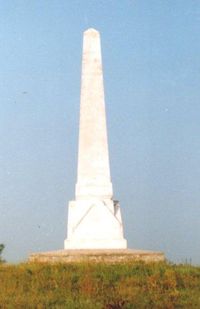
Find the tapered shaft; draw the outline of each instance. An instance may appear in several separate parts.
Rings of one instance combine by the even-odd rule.
[[[82,71],[81,84],[80,122],[79,131],[78,172],[76,190],[76,198],[80,199],[92,197],[112,198],[112,186],[110,178],[110,173],[108,147],[107,137],[106,118],[104,96],[103,76],[101,54],[100,36],[98,31],[93,29],[89,29],[84,32],[83,45]]]

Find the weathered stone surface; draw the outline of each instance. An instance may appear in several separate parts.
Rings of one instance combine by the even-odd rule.
[[[57,263],[88,262],[95,262],[118,263],[139,261],[150,262],[160,262],[165,260],[164,254],[162,252],[158,252],[139,250],[122,249],[114,250],[96,250],[63,250],[48,252],[31,254],[29,258],[29,262],[53,263]]]

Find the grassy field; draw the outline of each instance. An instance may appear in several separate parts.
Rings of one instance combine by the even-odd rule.
[[[163,308],[200,308],[200,267],[195,267],[188,265],[171,265],[166,263],[148,264],[147,265],[142,263],[110,265],[102,264],[58,264],[54,265],[29,263],[25,264],[13,265],[0,264],[0,308],[88,308]]]

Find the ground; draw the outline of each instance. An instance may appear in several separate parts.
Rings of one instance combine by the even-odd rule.
[[[0,265],[0,308],[69,308],[141,308],[200,308],[200,267],[196,267],[189,265],[174,265],[166,262],[145,264],[141,262],[115,264],[95,263],[85,263],[57,264],[27,263],[15,265],[10,265],[4,264]]]

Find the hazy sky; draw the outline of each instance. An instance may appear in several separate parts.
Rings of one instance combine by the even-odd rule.
[[[83,31],[90,27],[96,28],[101,33],[111,169],[115,198],[120,201],[126,237],[130,248],[150,249],[164,251],[169,260],[179,262],[190,261],[200,264],[200,41],[199,37],[200,21],[200,0],[148,0],[116,1],[34,0],[0,0],[0,185],[0,243],[6,244],[5,257],[8,261],[23,261],[31,252],[60,249],[66,236],[67,222],[67,201],[74,199],[76,177],[82,38]]]

